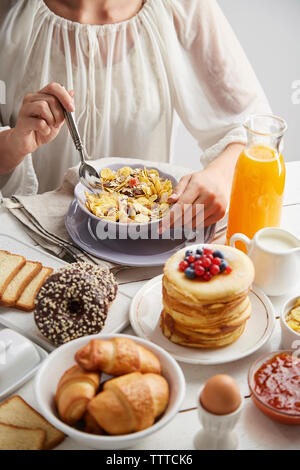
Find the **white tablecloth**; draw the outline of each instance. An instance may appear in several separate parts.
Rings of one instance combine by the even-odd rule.
[[[235,362],[217,366],[198,366],[181,364],[187,383],[187,391],[181,410],[170,424],[131,449],[153,449],[157,450],[172,449],[181,449],[186,450],[194,449],[193,442],[194,437],[200,426],[197,415],[196,406],[197,393],[201,385],[211,376],[217,373],[228,373],[236,379],[241,389],[242,394],[246,397],[244,409],[237,427],[240,449],[280,449],[291,450],[300,448],[300,439],[299,426],[290,426],[274,422],[261,413],[255,406],[249,396],[249,391],[247,383],[247,376],[248,370],[253,361],[264,352],[280,349],[280,324],[277,318],[275,330],[267,345],[257,352],[249,357]],[[300,162],[292,162],[287,164],[287,178],[282,223],[282,227],[291,231],[300,237]],[[4,209],[0,209],[0,231],[12,235],[25,242],[33,244],[32,240],[24,233],[20,224]],[[16,392],[34,407],[38,408],[34,396],[33,379]],[[130,282],[130,274],[129,272],[126,287],[127,295],[133,296],[145,282]],[[56,449],[86,449],[68,438]],[[275,308],[277,317],[284,302],[286,297],[270,298]],[[125,332],[129,334],[133,334],[132,328],[128,327]],[[297,295],[297,291],[291,294]]]

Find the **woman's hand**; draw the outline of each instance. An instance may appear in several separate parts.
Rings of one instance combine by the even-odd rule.
[[[204,221],[204,226],[210,225],[221,219],[225,214],[228,200],[226,192],[224,189],[224,183],[221,175],[205,170],[203,170],[183,177],[175,188],[173,193],[169,200],[174,205],[170,212],[170,219],[163,220],[160,233],[162,233],[170,226],[174,226],[175,222],[183,217],[182,221],[186,227],[195,229],[197,224],[197,219]]]
[[[58,83],[51,83],[39,91],[25,96],[18,117],[16,125],[11,131],[10,137],[11,149],[11,154],[22,159],[29,153],[33,152],[43,145],[53,140],[59,133],[64,121],[63,107],[70,112],[74,111],[73,91],[68,91]]]
[[[195,229],[198,221],[203,222],[205,227],[210,225],[221,219],[225,214],[230,194],[233,175],[236,162],[239,155],[244,148],[243,144],[234,143],[227,146],[220,156],[203,170],[184,176],[175,188],[173,193],[168,202],[174,204],[169,213],[170,217],[163,218],[161,224],[159,231],[160,234],[166,231],[169,227],[173,227],[176,221],[180,220],[186,227]]]

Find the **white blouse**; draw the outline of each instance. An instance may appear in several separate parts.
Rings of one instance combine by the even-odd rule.
[[[75,90],[76,120],[90,159],[105,157],[133,157],[160,162],[168,162],[170,157],[170,144],[174,109],[203,151],[201,159],[204,166],[216,158],[229,143],[246,141],[241,124],[250,113],[270,112],[268,102],[246,57],[231,28],[215,0],[147,0],[143,7],[133,18],[120,23],[100,25],[88,25],[70,21],[58,16],[47,7],[43,0],[0,0],[0,80],[5,81],[7,92],[6,103],[0,105],[1,130],[15,125],[20,107],[26,94],[37,91],[53,80]],[[27,157],[12,173],[1,178],[2,194],[33,194],[54,189],[60,185],[67,169],[80,161],[65,125],[57,138]],[[184,166],[185,155],[181,155]]]

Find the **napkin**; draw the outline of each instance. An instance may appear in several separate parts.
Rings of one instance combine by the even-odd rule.
[[[70,205],[74,198],[74,188],[78,182],[78,171],[79,165],[68,170],[64,177],[62,185],[57,190],[31,196],[15,196],[3,199],[3,204],[13,216],[17,218],[23,225],[25,230],[35,242],[43,248],[60,258],[70,262],[79,261],[86,261],[107,266],[111,270],[116,272],[121,271],[125,267],[117,267],[116,265],[92,256],[74,244],[69,235],[65,227],[65,219]],[[172,164],[152,162],[147,161],[147,166],[152,166],[164,172],[171,174],[178,180],[183,176],[194,171],[194,170],[177,166]],[[94,161],[95,167],[99,166],[104,167],[114,164],[122,164],[132,166],[139,164],[145,164],[145,160],[129,159],[114,158],[110,157]]]

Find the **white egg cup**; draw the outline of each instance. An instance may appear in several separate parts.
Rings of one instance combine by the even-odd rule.
[[[241,397],[241,404],[234,412],[224,415],[218,415],[210,413],[204,408],[200,402],[201,392],[198,396],[198,416],[203,428],[195,435],[194,442],[195,448],[199,450],[237,450],[239,441],[237,434],[234,429],[240,417],[244,403],[243,397]]]

